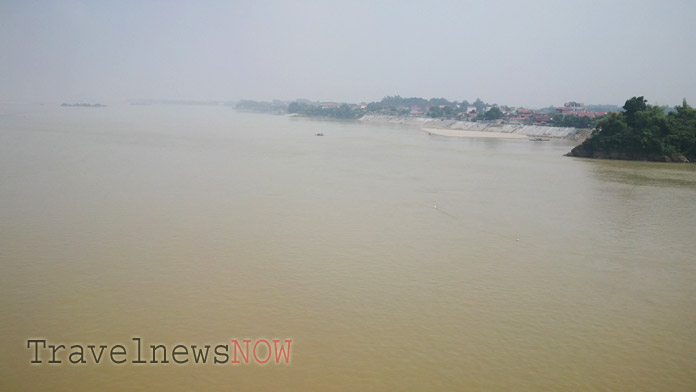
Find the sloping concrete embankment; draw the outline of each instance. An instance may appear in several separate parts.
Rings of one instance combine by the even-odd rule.
[[[575,138],[579,130],[571,127],[556,127],[529,125],[503,124],[448,120],[444,120],[418,117],[407,117],[376,115],[366,115],[360,119],[365,122],[399,124],[424,128],[435,128],[470,131],[506,133],[530,136],[564,138]]]

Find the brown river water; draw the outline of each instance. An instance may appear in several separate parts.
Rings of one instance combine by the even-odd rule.
[[[696,385],[696,165],[586,160],[561,156],[575,145],[567,140],[540,141],[438,137],[415,128],[234,112],[230,107],[161,106],[58,107],[54,105],[1,105],[0,118],[0,391],[278,391],[424,391],[581,391],[695,391]],[[192,364],[134,363],[134,337],[141,338],[148,358],[150,345],[183,346],[230,344],[231,339],[292,339],[290,363]],[[69,363],[70,345],[91,345],[115,345],[128,349],[124,365],[86,356],[87,364]],[[42,364],[34,364],[30,338],[69,347],[59,354],[60,364],[49,364],[50,350],[41,351]]]

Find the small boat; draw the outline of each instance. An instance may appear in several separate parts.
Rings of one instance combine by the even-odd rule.
[[[324,134],[322,133],[316,133],[315,136],[324,136]]]
[[[530,140],[528,141],[547,141],[551,140],[549,138],[537,137],[532,137],[528,139]]]

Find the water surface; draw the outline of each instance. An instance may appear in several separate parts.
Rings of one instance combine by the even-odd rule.
[[[242,113],[223,107],[155,106],[113,106],[97,109],[5,104],[0,111],[0,354],[0,390],[326,390],[501,390],[654,390],[691,391],[696,389],[696,221],[696,167],[692,165],[587,160],[563,157],[573,143],[441,137],[412,128]],[[244,366],[144,365],[31,366],[25,340],[40,336],[59,343],[127,344],[132,336],[141,336],[146,344],[213,344],[233,338],[293,338],[291,365]]]

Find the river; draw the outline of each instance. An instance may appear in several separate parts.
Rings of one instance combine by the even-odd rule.
[[[67,391],[80,390],[295,391],[416,390],[450,391],[635,390],[696,391],[696,165],[603,161],[564,157],[575,142],[442,137],[405,126],[320,120],[238,112],[226,107],[160,105],[93,108],[0,104],[0,390]],[[214,344],[232,339],[292,339],[290,364],[70,364],[64,354],[62,364],[30,364],[34,354],[26,340],[39,338],[60,344],[132,345],[135,336],[147,344]]]

